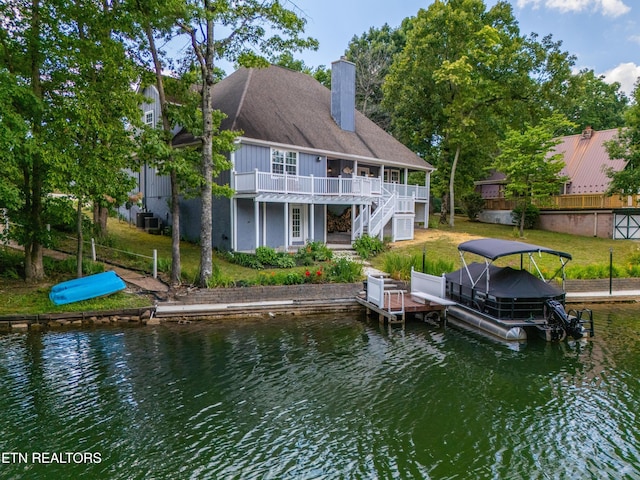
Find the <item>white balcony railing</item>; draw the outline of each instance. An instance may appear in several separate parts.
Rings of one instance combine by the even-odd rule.
[[[384,188],[391,192],[395,193],[399,197],[413,197],[417,200],[428,200],[428,189],[426,186],[412,185],[408,185],[396,183],[384,183]]]
[[[382,183],[379,178],[363,177],[325,177],[303,176],[262,172],[257,171],[234,174],[234,183],[233,187],[236,193],[269,193],[304,194],[318,196],[362,196],[367,197],[380,196],[382,191]]]
[[[428,188],[424,186],[389,183],[383,183],[379,177],[327,177],[303,176],[284,174],[274,174],[255,170],[251,172],[233,173],[234,181],[232,186],[236,193],[282,193],[305,194],[319,196],[342,196],[340,195],[371,197],[380,197],[383,187],[398,197],[412,197],[416,200],[428,200]]]

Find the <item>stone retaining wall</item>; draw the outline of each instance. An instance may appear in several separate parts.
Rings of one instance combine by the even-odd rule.
[[[581,280],[574,279],[565,281],[565,288],[567,292],[609,292],[609,279],[597,279]],[[615,291],[636,290],[640,290],[640,278],[614,278],[612,281],[612,290]]]
[[[352,299],[363,290],[363,282],[343,284],[310,284],[279,286],[262,286],[227,288],[205,289],[190,292],[182,296],[178,296],[174,299],[179,303],[196,304],[218,304],[241,303],[282,300],[313,300],[317,301],[324,300],[330,301],[335,300]]]

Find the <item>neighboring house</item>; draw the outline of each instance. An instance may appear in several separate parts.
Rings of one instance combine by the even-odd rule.
[[[609,168],[616,172],[625,168],[626,161],[619,159],[610,159],[605,147],[605,143],[617,137],[618,129],[595,131],[588,126],[582,133],[563,137],[552,153],[562,153],[565,166],[560,174],[569,178],[557,196],[552,197],[550,205],[541,205],[540,227],[547,230],[610,238],[640,238],[640,212],[636,211],[637,203],[633,198],[607,197],[606,193],[611,179],[605,174]],[[511,223],[509,205],[504,200],[504,174],[493,171],[489,178],[483,181],[476,182],[476,188],[487,201],[487,208],[481,216],[481,220],[493,223]]]
[[[431,166],[355,109],[355,65],[342,59],[332,65],[332,92],[308,75],[277,66],[260,69],[240,69],[216,85],[213,94],[214,107],[228,115],[220,128],[242,131],[238,149],[230,155],[233,170],[222,173],[216,181],[231,186],[235,193],[233,198],[214,198],[214,246],[224,250],[249,251],[264,245],[286,250],[314,241],[329,243],[350,242],[364,233],[399,240],[413,238],[414,222],[428,227],[428,206]],[[171,197],[168,178],[157,176],[153,169],[145,167],[137,175],[143,198],[143,209],[154,214],[167,224],[172,224],[167,200]],[[196,241],[200,230],[200,208],[198,200],[183,200],[181,204],[182,235]],[[151,102],[143,107],[144,119],[160,113],[152,87],[146,93]],[[181,130],[173,139],[174,146],[198,145],[200,140]],[[425,172],[425,185],[407,185],[410,172]],[[342,232],[330,232],[330,216],[347,220]]]

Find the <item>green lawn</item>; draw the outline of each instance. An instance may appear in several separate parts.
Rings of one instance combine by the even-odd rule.
[[[633,240],[615,240],[581,236],[537,230],[525,230],[525,238],[519,238],[516,228],[510,226],[472,222],[463,217],[456,217],[454,228],[440,225],[425,231],[416,230],[416,236],[422,240],[410,243],[399,242],[388,252],[374,259],[373,265],[384,270],[385,258],[390,255],[421,256],[425,248],[427,260],[445,259],[454,263],[456,269],[460,264],[457,246],[460,242],[476,237],[498,238],[521,241],[547,247],[572,254],[572,260],[568,263],[567,271],[569,278],[608,277],[610,249],[612,249],[614,266],[618,272],[618,276],[640,276],[640,242]],[[557,259],[544,254],[540,261],[547,271],[556,267]],[[519,259],[506,259],[502,264],[515,261],[519,263]]]
[[[409,242],[398,242],[388,251],[372,260],[372,265],[384,271],[390,256],[402,259],[413,257],[417,268],[421,267],[422,251],[426,250],[427,261],[443,260],[451,265],[451,269],[457,269],[460,265],[457,244],[475,237],[487,237],[519,240],[552,248],[570,253],[573,257],[567,268],[569,278],[607,278],[609,271],[609,255],[612,248],[616,276],[640,276],[640,242],[631,240],[615,240],[586,237],[535,230],[526,231],[524,239],[519,239],[514,227],[474,222],[457,216],[455,228],[440,226],[426,230],[416,229],[416,240]],[[50,286],[66,278],[52,276],[35,286],[26,285],[22,280],[1,279],[0,284],[0,294],[3,298],[0,314],[27,314],[72,311],[104,310],[144,306],[153,303],[151,298],[121,293],[105,298],[63,306],[55,306],[47,299]],[[110,247],[140,255],[151,256],[154,249],[158,251],[159,263],[168,270],[171,256],[171,239],[167,236],[149,234],[123,221],[110,218],[108,242]],[[214,263],[223,277],[230,283],[259,283],[259,277],[273,277],[278,275],[276,270],[255,270],[230,263],[214,254]],[[181,242],[181,256],[185,283],[192,283],[197,277],[200,251],[198,245]],[[553,273],[558,265],[556,258],[543,255],[539,262],[545,273]],[[144,258],[118,253],[124,263],[131,261],[150,271],[150,261]],[[307,267],[297,267],[286,272],[304,272]]]

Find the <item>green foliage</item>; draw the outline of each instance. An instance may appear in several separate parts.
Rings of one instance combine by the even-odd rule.
[[[273,248],[266,246],[261,246],[256,248],[255,255],[258,261],[264,265],[275,265],[278,257],[278,253]]]
[[[352,245],[353,249],[357,252],[360,257],[365,260],[376,256],[386,250],[387,246],[384,241],[381,240],[377,237],[371,237],[368,235],[362,235],[355,240]]]
[[[356,65],[356,108],[386,131],[390,126],[390,115],[382,106],[382,86],[392,64],[394,57],[403,49],[405,42],[405,34],[398,28],[392,28],[385,24],[379,29],[373,27],[358,37],[354,36],[349,43],[345,57]]]
[[[583,69],[569,79],[566,97],[568,105],[561,109],[569,119],[576,123],[576,128],[568,128],[561,130],[560,135],[579,134],[585,127],[590,126],[595,130],[602,130],[621,127],[624,123],[624,117],[629,100],[624,93],[620,91],[620,83],[616,82],[610,83],[606,82],[604,76],[596,76],[593,70]]]
[[[244,267],[256,269],[263,269],[264,265],[259,261],[256,255],[247,253],[239,252],[227,252],[222,254],[227,261],[237,264]]]
[[[594,264],[586,266],[568,266],[566,269],[566,277],[570,279],[602,279],[609,278],[610,274],[610,268],[609,264]],[[625,272],[624,269],[614,264],[611,273],[613,278],[625,277],[629,272]],[[635,275],[627,275],[630,276],[637,276]]]
[[[462,198],[462,203],[466,214],[469,219],[473,221],[477,219],[478,215],[483,211],[485,203],[480,193],[475,192],[471,192],[466,194]]]
[[[47,272],[52,275],[76,275],[77,271],[77,262],[75,257],[69,257],[63,260],[56,260],[49,258],[45,258],[44,265]],[[83,275],[90,275],[103,272],[105,271],[104,263],[94,262],[90,260],[83,259],[82,266],[82,271]]]
[[[48,197],[45,201],[44,206],[43,217],[52,229],[67,233],[74,232],[76,228],[76,224],[77,210],[72,199],[66,196],[64,197]]]
[[[225,288],[230,287],[235,285],[233,279],[226,275],[217,263],[212,263],[212,272],[211,276],[207,280],[207,288]]]
[[[611,159],[622,159],[626,161],[625,168],[617,172],[610,168],[607,169],[607,176],[612,179],[607,192],[608,194],[635,195],[640,189],[640,83],[637,83],[633,93],[634,104],[626,111],[626,127],[618,132],[618,137],[604,144]]]
[[[527,206],[520,205],[513,209],[511,215],[513,220],[515,224],[520,225],[524,225],[524,229],[530,229],[535,228],[538,221],[540,215],[540,211],[538,207],[531,204],[525,205]],[[522,222],[522,214],[523,210],[525,214],[524,222]]]
[[[549,154],[561,140],[557,135],[558,131],[564,128],[569,128],[574,125],[561,115],[556,114],[544,119],[537,125],[526,124],[524,130],[513,129],[508,131],[505,138],[498,145],[500,153],[494,160],[492,168],[506,175],[505,197],[509,199],[515,199],[519,207],[526,210],[534,199],[543,200],[560,191],[560,187],[568,178],[559,174],[564,167],[563,153]],[[520,217],[520,236],[523,236],[524,224],[524,218]]]
[[[338,259],[330,264],[327,269],[327,271],[331,281],[338,283],[352,283],[358,280],[362,277],[362,265],[359,263],[351,261],[344,257]]]
[[[322,262],[327,261],[333,258],[333,252],[322,242],[316,241],[314,242],[308,242],[305,246],[300,248],[295,255],[295,259],[298,264],[308,266],[312,265],[316,262]]]
[[[170,258],[164,257],[159,257],[157,260],[157,268],[158,272],[161,272],[166,274],[170,273],[171,269],[171,266],[172,262]]]
[[[422,273],[422,256],[418,254],[410,255],[400,253],[390,252],[384,255],[383,269],[395,279],[402,280],[409,280],[411,275],[411,268]],[[425,259],[425,273],[439,276],[454,270],[454,262],[442,259]]]
[[[11,279],[17,279],[21,277],[24,269],[23,258],[12,250],[0,249],[0,278]]]

